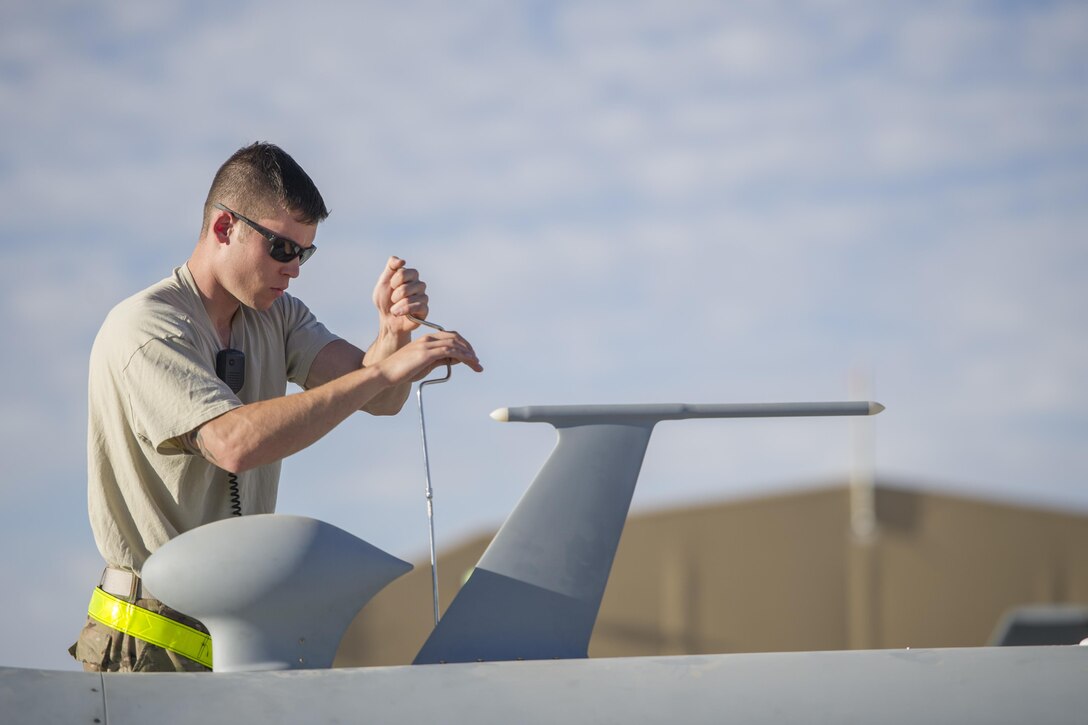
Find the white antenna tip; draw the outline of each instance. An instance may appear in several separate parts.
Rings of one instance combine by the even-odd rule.
[[[885,406],[877,402],[870,402],[869,409],[869,414],[872,415],[878,414],[884,410],[885,410]]]
[[[500,422],[509,422],[509,408],[501,408],[497,409],[490,413],[490,417],[494,420]]]

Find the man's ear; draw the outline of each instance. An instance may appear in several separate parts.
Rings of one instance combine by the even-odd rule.
[[[222,210],[217,209],[213,211],[213,218],[211,222],[211,227],[218,243],[229,244],[229,232],[233,222],[232,215]]]

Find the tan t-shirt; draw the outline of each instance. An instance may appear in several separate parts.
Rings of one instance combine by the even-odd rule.
[[[236,396],[216,375],[215,360],[221,347],[188,268],[183,265],[170,277],[115,306],[103,323],[91,351],[89,380],[88,479],[89,516],[97,545],[107,563],[139,572],[148,555],[171,538],[197,526],[231,516],[227,473],[178,447],[176,439],[237,406],[285,395],[288,380],[302,385],[319,350],[338,338],[327,330],[301,301],[285,293],[264,313],[242,306],[232,321],[231,345],[245,354],[245,384]],[[243,513],[271,513],[275,507],[280,469],[278,462],[238,474]]]

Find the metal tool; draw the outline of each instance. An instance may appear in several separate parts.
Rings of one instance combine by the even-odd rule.
[[[452,376],[452,365],[447,361],[445,377],[422,380],[417,387],[417,401],[420,420],[426,481],[426,487],[425,491],[429,529],[429,538],[432,578],[434,621],[437,627],[440,612],[433,507],[433,491],[431,479],[423,400],[423,388],[427,385],[447,382]],[[408,314],[409,319],[418,324],[440,331],[445,332],[444,327]]]

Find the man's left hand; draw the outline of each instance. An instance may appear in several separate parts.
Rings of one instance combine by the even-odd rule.
[[[380,276],[374,289],[372,298],[379,314],[379,322],[383,331],[394,333],[408,333],[417,328],[419,324],[412,321],[408,315],[424,320],[428,313],[428,297],[426,293],[426,284],[419,279],[418,271],[407,267],[405,260],[392,256],[388,261]]]

